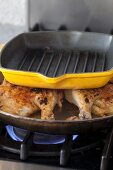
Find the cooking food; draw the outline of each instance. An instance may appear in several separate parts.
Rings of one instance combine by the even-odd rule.
[[[113,84],[108,83],[108,84],[103,87],[95,89],[79,90],[65,90],[65,96],[68,101],[69,102],[74,104],[78,106],[80,112],[79,113],[79,118],[82,119],[88,119],[92,118],[92,114],[99,116],[112,115],[113,115]]]
[[[30,116],[34,114],[36,111],[36,113],[41,110],[41,119],[45,119],[47,120],[51,119],[55,119],[55,109],[54,109],[57,104],[61,111],[62,105],[62,104],[65,105],[66,104],[66,100],[79,108],[79,112],[73,114],[66,118],[66,120],[90,119],[95,115],[100,117],[101,116],[112,115],[113,113],[113,84],[109,83],[103,87],[95,89],[75,90],[64,90],[64,93],[62,90],[58,90],[42,89],[19,86],[11,84],[5,80],[4,80],[2,84],[0,86],[0,109],[6,112],[19,115],[22,116]],[[72,105],[69,107],[73,108],[71,112],[74,112],[74,108]],[[63,112],[65,112],[65,114],[69,114],[67,109]],[[66,99],[64,101],[64,94]],[[77,116],[78,113],[78,118]]]
[[[63,95],[62,91],[58,90],[54,90],[38,89],[26,87],[20,86],[18,86],[8,83],[5,79],[0,87],[0,106],[1,110],[14,114],[17,114],[23,116],[28,116],[39,110],[41,110],[41,119],[54,119],[53,108],[54,110],[55,105],[58,105],[61,109],[62,105],[62,101]]]

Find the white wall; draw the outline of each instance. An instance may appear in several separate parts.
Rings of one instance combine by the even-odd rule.
[[[26,7],[27,0],[0,0],[0,23],[3,24],[11,24],[15,25],[24,26],[26,25],[26,11],[27,5]]]

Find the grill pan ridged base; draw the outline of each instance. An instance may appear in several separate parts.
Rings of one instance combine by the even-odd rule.
[[[12,61],[11,61],[8,63],[7,64],[7,68],[12,69],[18,70],[27,71],[37,72],[43,74],[44,76],[51,77],[56,77],[61,76],[68,73],[76,73],[93,72],[97,72],[106,71],[106,69],[111,69],[106,67],[105,64],[107,58],[105,53],[100,52],[95,52],[75,50],[59,50],[44,48],[46,49],[32,49],[28,48],[30,49],[26,49],[26,51],[22,58],[22,59],[16,60],[16,58],[12,58]],[[10,62],[15,62],[13,63],[15,64],[10,64]],[[5,67],[6,63],[4,63],[4,65]]]
[[[2,51],[1,56],[1,70],[8,81],[15,84],[29,86],[33,87],[48,88],[66,89],[67,88],[89,88],[100,87],[108,82],[108,80],[112,77],[113,71],[108,71],[113,68],[113,63],[112,36],[102,34],[92,33],[70,32],[40,32],[36,33],[25,33],[18,36],[11,41],[6,45]]]

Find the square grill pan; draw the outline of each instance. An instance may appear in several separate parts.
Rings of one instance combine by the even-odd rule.
[[[90,80],[93,78],[92,81],[96,78],[98,78],[97,82],[95,87],[99,87],[103,85],[108,82],[108,81],[112,76],[111,70],[113,66],[113,47],[112,36],[103,34],[93,33],[71,32],[39,32],[35,33],[24,33],[16,37],[7,44],[2,51],[1,56],[1,70],[8,81],[15,84],[29,86],[33,87],[60,88],[81,88],[80,81],[77,86],[77,79],[81,79],[81,84],[84,83],[83,79],[86,81],[83,88],[94,88]],[[38,76],[37,83],[34,83],[34,78],[36,74],[37,78]],[[28,80],[28,76],[33,77]],[[89,82],[90,81],[89,87],[86,87]],[[99,77],[102,78],[100,83]],[[22,77],[20,77],[24,75],[24,81]],[[10,76],[5,75],[10,73]],[[87,77],[87,81],[85,80]]]

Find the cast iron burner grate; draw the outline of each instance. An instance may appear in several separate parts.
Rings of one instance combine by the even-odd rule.
[[[79,135],[75,141],[72,140],[72,135],[65,136],[65,142],[60,144],[50,144],[52,145],[44,144],[46,145],[38,144],[34,144],[33,141],[34,133],[32,132],[27,131],[27,133],[22,142],[18,142],[11,139],[8,134],[5,127],[7,126],[0,124],[0,150],[2,150],[2,152],[7,151],[7,153],[12,153],[18,155],[20,155],[20,160],[29,160],[31,157],[33,161],[36,157],[37,160],[41,158],[41,157],[46,158],[51,158],[55,157],[59,158],[60,156],[60,165],[63,166],[67,164],[69,160],[70,156],[75,158],[76,160],[76,155],[88,153],[89,150],[96,148],[101,148],[103,145],[104,147],[101,159],[101,166],[100,170],[107,170],[108,164],[111,157],[111,153],[113,142],[113,130],[109,130],[109,131],[104,130],[104,131],[92,134]]]

